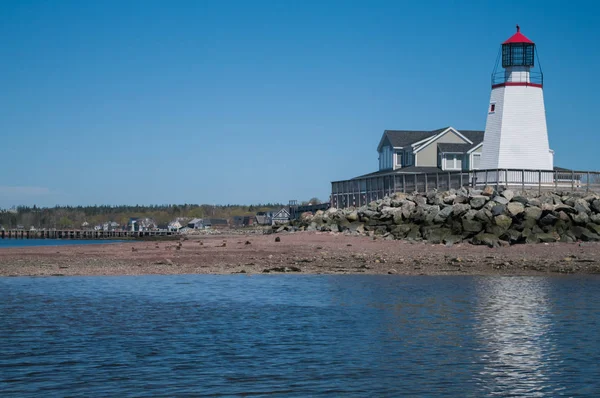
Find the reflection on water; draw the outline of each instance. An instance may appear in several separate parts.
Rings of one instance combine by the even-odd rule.
[[[600,396],[600,277],[544,278],[356,276],[230,276],[174,275],[133,277],[0,278],[0,397],[127,396],[183,396],[280,395],[301,397],[321,395],[362,397],[367,396]]]
[[[477,318],[476,335],[481,344],[481,359],[484,366],[480,372],[482,383],[490,394],[506,395],[508,393],[516,395],[543,396],[550,391],[557,393],[551,384],[551,376],[547,372],[549,367],[554,366],[555,362],[556,348],[550,334],[551,318],[548,297],[549,293],[549,280],[542,278],[483,278],[478,285],[478,300],[475,312]]]

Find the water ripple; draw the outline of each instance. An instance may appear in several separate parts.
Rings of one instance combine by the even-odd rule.
[[[339,396],[596,396],[600,395],[600,346],[598,341],[600,318],[600,277],[549,278],[477,277],[276,276],[249,277],[241,276],[151,276],[138,277],[0,278],[0,395],[4,397],[121,396],[313,396],[318,395]]]

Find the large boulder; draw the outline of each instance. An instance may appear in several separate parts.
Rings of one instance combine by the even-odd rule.
[[[401,224],[403,225],[398,225],[394,226],[391,230],[392,235],[397,239],[404,239],[408,234],[414,226],[407,224]]]
[[[506,231],[502,234],[500,238],[503,240],[507,241],[511,244],[515,244],[519,242],[522,238],[521,232],[511,228]]]
[[[482,208],[486,203],[489,199],[487,196],[479,195],[477,196],[473,196],[470,201],[470,204],[472,208],[477,210]]]
[[[519,202],[512,202],[507,205],[507,207],[508,211],[511,216],[515,217],[524,212],[525,208],[523,204]]]
[[[571,214],[571,218],[575,224],[582,225],[583,225],[587,224],[590,220],[590,219],[587,213],[584,212],[580,212],[575,214]]]
[[[481,194],[489,197],[494,196],[495,192],[494,188],[493,187],[488,185],[489,186],[485,186],[481,193]]]
[[[541,218],[542,214],[543,213],[541,208],[537,207],[528,207],[524,209],[525,217],[525,218],[534,219],[534,220],[538,220]]]
[[[592,209],[597,213],[600,213],[600,199],[597,199],[593,201],[591,205]]]
[[[492,213],[488,210],[483,208],[479,210],[475,214],[474,218],[479,221],[483,222],[485,224],[490,223],[493,217]]]
[[[414,202],[410,201],[406,201],[403,205],[401,209],[402,209],[402,215],[404,218],[405,219],[409,219],[411,214],[414,210],[416,208],[416,204]]]
[[[499,204],[506,205],[511,201],[502,196],[495,196],[491,199],[495,202]]]
[[[508,189],[506,189],[500,194],[510,202],[513,198],[515,195],[513,191]]]
[[[452,207],[453,211],[452,211],[455,217],[461,216],[469,210],[470,210],[470,206],[466,204],[462,204],[458,203],[459,204],[454,204]]]
[[[482,233],[475,235],[471,240],[472,243],[476,245],[486,245],[489,247],[495,247],[499,246],[499,238],[496,236],[492,234],[486,233]]]
[[[506,206],[501,204],[500,204],[493,206],[491,210],[492,215],[495,216],[499,215],[504,214],[506,210]]]
[[[586,227],[591,231],[595,233],[596,234],[600,235],[600,225],[593,223],[588,223]]]
[[[499,226],[503,233],[504,232],[506,231],[511,227],[512,223],[512,218],[508,216],[504,215],[499,215],[495,217],[494,218],[494,225]]]
[[[537,234],[536,237],[539,241],[544,243],[555,242],[560,240],[560,235],[559,235],[555,232],[551,233],[545,233]]]
[[[451,216],[453,211],[453,207],[451,206],[447,206],[443,208],[435,215],[434,222],[441,223],[443,223],[447,218]]]
[[[529,200],[528,198],[524,196],[518,195],[519,196],[514,196],[511,201],[513,202],[517,202],[522,204],[525,205],[527,204]]]
[[[422,237],[431,243],[436,244],[443,243],[444,239],[453,234],[449,228],[442,228],[438,226],[427,226],[421,228]]]
[[[590,221],[596,223],[596,224],[600,224],[600,213],[596,214],[594,214],[590,216]]]
[[[588,215],[592,212],[587,201],[583,199],[576,199],[573,208],[579,213],[584,213]]]
[[[346,215],[346,219],[351,222],[354,222],[359,220],[359,216],[357,211],[355,210],[352,211]]]
[[[597,234],[584,227],[578,226],[574,226],[572,229],[572,233],[574,234],[576,238],[581,240],[584,241],[600,241],[600,235]]]
[[[463,219],[462,222],[462,227],[463,231],[471,233],[477,233],[483,230],[483,224],[479,221],[472,219]]]

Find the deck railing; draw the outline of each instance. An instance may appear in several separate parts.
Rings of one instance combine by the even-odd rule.
[[[482,187],[490,185],[496,188],[508,188],[518,191],[529,191],[536,190],[541,193],[543,191],[600,192],[600,172],[586,171],[578,171],[510,169],[491,169],[487,170],[457,171],[430,173],[402,173],[398,171],[392,171],[388,173],[349,180],[332,182],[331,205],[336,208],[357,207],[393,194],[397,192],[427,192],[434,189],[440,191],[465,187]]]

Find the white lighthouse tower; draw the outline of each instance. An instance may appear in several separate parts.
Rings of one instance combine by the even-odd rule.
[[[521,33],[517,24],[517,32],[502,44],[502,72],[492,74],[492,89],[485,131],[481,164],[481,169],[512,169],[553,170],[553,154],[550,150],[548,138],[543,93],[543,76],[541,72],[533,72],[535,53],[535,44]]]

